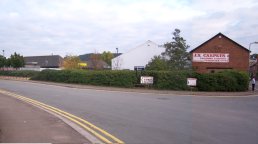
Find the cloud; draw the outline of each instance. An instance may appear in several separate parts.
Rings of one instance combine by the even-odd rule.
[[[59,54],[63,56],[69,53],[72,53],[77,55],[96,51],[100,52],[109,50],[115,52],[115,48],[118,47],[120,52],[125,52],[134,47],[148,40],[151,40],[160,44],[170,41],[172,36],[171,34],[175,28],[180,28],[183,35],[192,48],[200,44],[219,32],[224,33],[244,46],[248,46],[250,42],[257,40],[257,35],[258,27],[257,23],[258,13],[258,2],[251,0],[232,0],[224,1],[220,0],[216,1],[210,0],[205,1],[199,0],[133,0],[129,1],[125,0],[97,0],[1,0],[0,3],[0,32],[1,30],[0,40],[2,47],[9,55],[15,51],[24,55],[36,55]]]

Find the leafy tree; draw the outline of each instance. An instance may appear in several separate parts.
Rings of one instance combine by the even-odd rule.
[[[190,60],[190,56],[188,52],[186,51],[189,47],[190,46],[186,44],[186,40],[184,40],[184,38],[180,36],[180,31],[179,29],[175,29],[175,30],[173,33],[172,41],[164,44],[165,50],[160,56],[156,56],[146,65],[146,69],[149,70],[180,70],[185,69],[190,67],[190,63],[189,62]]]
[[[6,62],[6,58],[4,56],[0,55],[0,68],[3,68],[4,67]]]
[[[187,51],[187,50],[189,47],[190,46],[186,44],[186,40],[182,37],[180,35],[180,31],[179,29],[175,29],[175,30],[173,33],[172,41],[171,42],[167,42],[164,46],[166,49],[164,53],[161,55],[167,59],[168,67],[171,70],[176,70],[185,69],[189,64],[189,54]]]
[[[11,67],[11,61],[9,57],[7,60],[6,58],[5,65],[7,67]]]
[[[103,69],[104,66],[103,65],[102,60],[101,62],[102,58],[101,60],[101,55],[97,53],[93,53],[92,55],[91,53],[90,59],[92,66],[91,64],[92,68],[92,69],[96,70]]]
[[[101,56],[101,59],[106,62],[110,67],[111,65],[111,61],[113,58],[114,57],[112,53],[109,51],[105,52],[107,51],[104,51]]]
[[[63,66],[65,69],[80,69],[80,67],[79,63],[81,63],[81,61],[79,57],[78,56],[68,55],[64,57]]]
[[[148,70],[168,70],[168,66],[166,60],[161,56],[154,56],[154,58],[152,58],[150,62],[146,65],[145,69]]]
[[[15,51],[14,55],[13,53],[9,59],[11,60],[9,60],[10,62],[10,66],[12,66],[12,67],[17,69],[24,66],[25,62],[23,56],[22,57],[19,53],[18,55]]]

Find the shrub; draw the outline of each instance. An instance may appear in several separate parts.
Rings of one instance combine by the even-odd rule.
[[[249,82],[248,74],[244,72],[230,71],[223,71],[221,72],[215,73],[201,74],[197,75],[197,84],[198,90],[203,91],[244,91],[248,90]]]
[[[144,71],[143,70],[142,75],[151,76],[155,77],[154,78],[154,80],[153,87],[157,89],[162,89],[179,90],[187,90],[191,88],[187,86],[187,78],[191,77],[195,77],[196,73],[191,71]]]
[[[248,90],[249,81],[248,74],[243,72],[231,71],[226,71],[215,73],[203,74],[199,74],[195,72],[191,71],[142,71],[138,72],[132,71],[109,71],[111,70],[103,71],[96,71],[74,70],[63,70],[59,71],[51,70],[45,70],[39,73],[38,73],[31,78],[34,80],[38,80],[58,82],[71,83],[85,84],[94,85],[104,86],[127,87],[134,87],[135,85],[140,83],[140,76],[154,76],[154,82],[151,87],[156,89],[179,90],[188,90],[191,88],[187,84],[187,78],[194,77],[192,78],[197,78],[197,85],[196,89],[200,91],[243,91]]]
[[[136,81],[135,73],[132,71],[95,71],[75,70],[63,70],[59,71],[49,70],[45,70],[40,73],[32,78],[34,80],[41,80],[46,81],[61,82],[70,83],[87,84],[94,85],[107,86],[128,87],[132,87],[135,85]]]
[[[38,71],[24,70],[15,70],[13,71],[0,71],[0,75],[3,76],[9,76],[24,77],[32,77],[38,74],[39,72]]]

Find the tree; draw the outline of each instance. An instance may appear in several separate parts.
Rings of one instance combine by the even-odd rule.
[[[6,62],[6,58],[4,56],[0,55],[0,68],[3,68],[5,66]]]
[[[80,69],[80,67],[79,63],[81,63],[81,61],[79,57],[78,56],[68,55],[64,57],[63,65],[64,69]]]
[[[154,58],[152,58],[150,62],[146,65],[145,69],[148,70],[168,70],[168,66],[166,60],[161,56],[154,56]]]
[[[114,57],[112,53],[109,51],[105,52],[107,51],[104,51],[101,56],[101,59],[106,62],[110,67],[111,65],[111,61],[113,58]]]
[[[185,69],[190,67],[190,56],[188,52],[186,50],[190,47],[186,44],[186,40],[184,40],[184,38],[180,36],[180,31],[179,29],[175,29],[175,30],[173,33],[172,41],[164,44],[165,50],[160,56],[156,56],[146,65],[146,69],[149,70],[180,70]]]
[[[101,55],[97,53],[94,53],[90,55],[90,60],[92,64],[91,67],[92,65],[92,69],[96,70],[103,69],[104,66],[103,65],[102,60],[101,62],[102,58],[101,60]]]
[[[10,64],[12,67],[17,69],[24,66],[25,64],[25,62],[23,56],[22,57],[19,53],[18,55],[15,51],[14,55],[13,53],[9,59],[10,59]]]
[[[179,29],[175,29],[175,30],[173,33],[172,41],[171,42],[167,42],[164,46],[166,49],[164,53],[161,55],[167,59],[168,67],[171,70],[177,70],[184,69],[188,67],[189,67],[189,54],[187,51],[187,50],[189,47],[190,46],[186,44],[186,40],[182,37],[180,35],[180,31]]]
[[[7,67],[11,67],[11,61],[9,57],[7,60],[6,58],[5,65]]]

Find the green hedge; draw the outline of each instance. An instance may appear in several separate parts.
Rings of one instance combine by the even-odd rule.
[[[244,91],[248,90],[249,84],[249,78],[248,73],[235,71],[224,71],[216,73],[200,74],[196,75],[198,80],[197,81],[197,86],[199,91]]]
[[[132,87],[136,84],[137,80],[133,71],[95,71],[75,70],[63,70],[59,71],[51,70],[45,70],[43,71],[37,75],[31,78],[33,80],[38,80],[49,81],[58,82],[73,83],[84,84],[95,85],[106,86],[127,87]]]
[[[37,80],[57,82],[72,83],[84,84],[93,85],[107,86],[124,87],[133,87],[140,83],[140,76],[154,76],[154,84],[150,87],[156,89],[179,90],[187,90],[191,89],[187,86],[187,78],[192,77],[197,79],[197,87],[194,89],[201,91],[244,91],[248,90],[249,82],[249,78],[247,73],[234,71],[225,71],[216,73],[200,74],[196,73],[192,71],[143,71],[139,72],[131,71],[109,71],[111,70],[103,71],[96,71],[74,70],[59,70],[61,71],[53,70],[45,70],[41,72],[31,71],[0,71],[0,75],[18,76],[25,77],[31,77],[32,80]]]
[[[0,71],[0,75],[3,76],[8,76],[23,77],[32,77],[38,74],[39,72],[38,71],[24,70],[16,70],[14,71]]]
[[[232,71],[224,71],[216,73],[200,74],[197,73],[192,71],[144,71],[140,74],[142,75],[149,76],[153,76],[154,77],[154,81],[153,88],[159,89],[180,90],[188,90],[191,88],[187,86],[187,78],[197,78],[197,87],[194,89],[201,91],[244,91],[248,90],[249,82],[249,78],[247,73],[243,72],[234,71],[230,70]]]
[[[196,73],[191,71],[144,71],[143,70],[142,75],[147,76],[153,76],[154,78],[153,88],[157,89],[161,89],[178,90],[188,90],[191,88],[187,86],[187,78],[192,77],[196,77]]]

